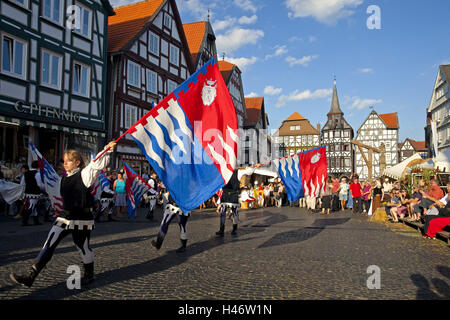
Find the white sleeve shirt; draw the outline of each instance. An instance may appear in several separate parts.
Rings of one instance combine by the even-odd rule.
[[[109,150],[101,157],[94,162],[92,161],[81,171],[81,175],[84,185],[88,188],[93,185],[96,180],[98,179],[100,172],[108,166],[110,160],[110,156],[113,151]]]

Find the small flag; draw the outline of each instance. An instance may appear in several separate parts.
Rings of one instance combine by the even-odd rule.
[[[136,210],[144,194],[146,194],[152,187],[130,167],[123,161],[123,165],[126,176],[126,192],[128,199],[128,206],[129,218],[134,219]]]

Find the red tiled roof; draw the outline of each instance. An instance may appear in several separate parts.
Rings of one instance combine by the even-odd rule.
[[[294,112],[290,117],[283,121],[286,121],[301,120],[306,119],[298,113],[296,112]]]
[[[204,36],[206,29],[206,24],[205,20],[200,22],[196,22],[184,24],[183,25],[184,30],[188,44],[191,54],[198,53],[200,52],[201,46],[203,42]]]
[[[142,30],[146,24],[158,10],[164,2],[164,0],[150,0],[114,8],[116,15],[109,17],[108,22],[108,52],[116,52],[120,50]]]
[[[379,115],[382,119],[387,125],[389,129],[397,129],[399,128],[398,121],[397,113],[390,113],[386,114],[381,114]]]
[[[221,61],[218,61],[218,66],[223,78],[225,82],[227,82],[232,72],[233,68],[235,65],[229,62],[223,60],[219,60]]]
[[[245,120],[245,124],[255,124],[259,122],[261,115],[261,111],[263,104],[264,98],[262,97],[253,97],[251,98],[245,98],[245,103],[247,111],[247,116],[248,116]]]
[[[416,151],[423,151],[428,150],[426,146],[426,142],[424,141],[417,141],[410,139],[408,139],[413,147]]]

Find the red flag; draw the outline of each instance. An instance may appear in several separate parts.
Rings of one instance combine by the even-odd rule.
[[[300,154],[300,164],[301,174],[305,196],[311,196],[315,197],[319,196],[321,191],[325,191],[324,190],[326,186],[327,170],[326,147],[319,147],[321,148],[310,150]]]

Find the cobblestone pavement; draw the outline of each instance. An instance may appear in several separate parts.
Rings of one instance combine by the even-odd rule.
[[[2,216],[0,220],[0,299],[229,299],[450,299],[450,251],[448,245],[441,241],[423,240],[417,230],[401,225],[370,222],[366,215],[357,215],[347,211],[326,216],[310,213],[298,208],[284,207],[241,211],[238,237],[230,235],[231,221],[228,219],[225,238],[215,238],[219,222],[217,214],[211,210],[193,212],[188,224],[189,238],[187,252],[179,254],[174,251],[180,246],[178,225],[173,221],[162,248],[157,252],[149,243],[157,234],[159,223],[146,220],[142,210],[135,221],[106,222],[97,224],[90,241],[95,254],[96,281],[88,287],[77,290],[69,290],[66,285],[68,265],[81,264],[80,257],[69,236],[61,242],[52,259],[36,280],[32,288],[15,285],[9,279],[9,272],[25,271],[34,261],[51,227],[49,222],[41,226],[21,227],[20,221]],[[381,269],[381,290],[367,289],[368,268],[373,264]],[[155,216],[159,222],[162,214],[159,210]]]

